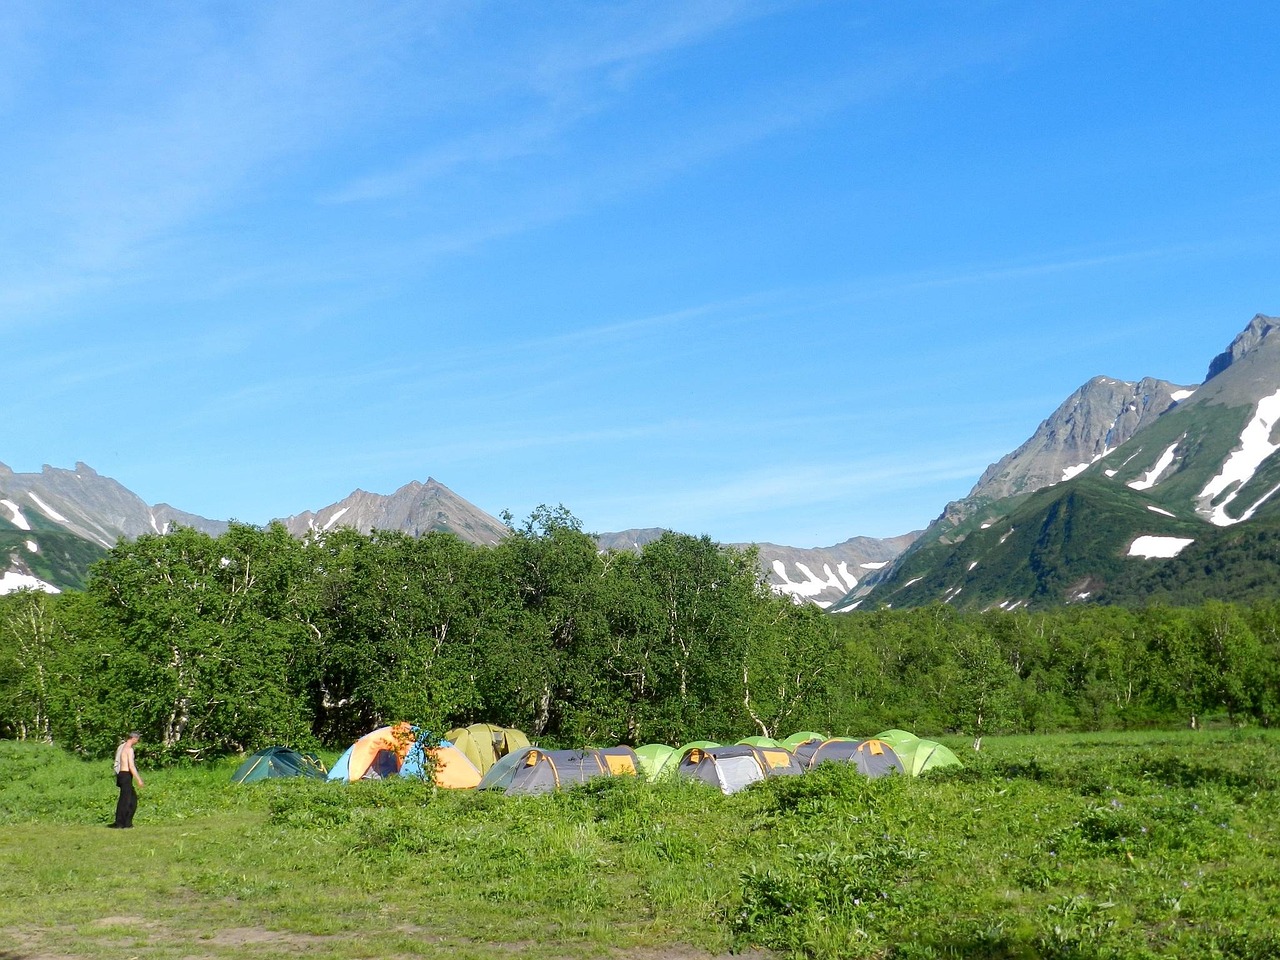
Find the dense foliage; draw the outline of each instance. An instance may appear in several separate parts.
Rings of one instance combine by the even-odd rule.
[[[830,616],[773,595],[762,582],[755,553],[671,533],[635,552],[603,552],[564,509],[541,508],[499,544],[481,548],[444,533],[332,531],[300,541],[281,528],[234,525],[218,538],[187,529],[119,544],[94,566],[85,591],[56,596],[28,591],[0,598],[0,736],[53,741],[91,756],[108,752],[125,729],[140,728],[153,757],[205,757],[277,743],[341,746],[379,724],[405,718],[436,731],[477,719],[520,728],[545,743],[569,745],[724,740],[813,729],[836,735],[865,735],[893,726],[934,734],[1107,729],[1154,725],[1194,726],[1219,715],[1233,723],[1271,724],[1280,694],[1280,604],[1230,605],[1213,601],[1196,608],[1068,608],[1052,612],[960,612],[948,606]]]
[[[0,728],[5,736],[49,740],[88,754],[104,754],[126,729],[139,728],[152,749],[169,756],[201,757],[283,742],[298,745],[341,744],[381,723],[406,718],[434,731],[478,719],[518,727],[545,742],[610,744],[778,734],[803,712],[804,704],[825,699],[834,626],[815,609],[797,607],[762,586],[754,553],[717,546],[707,538],[668,534],[636,553],[602,552],[564,509],[541,508],[499,544],[481,548],[444,533],[333,531],[298,541],[277,524],[264,530],[237,524],[217,538],[187,528],[118,545],[94,566],[85,592],[53,596],[28,591],[0,599]]]

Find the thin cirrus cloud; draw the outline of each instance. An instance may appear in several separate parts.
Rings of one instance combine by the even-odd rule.
[[[645,493],[616,496],[588,497],[581,501],[583,511],[605,519],[605,529],[647,522],[641,518],[661,518],[662,524],[689,532],[698,529],[731,529],[743,520],[784,509],[840,507],[851,511],[858,503],[906,497],[911,491],[927,489],[928,485],[972,478],[982,467],[980,454],[941,455],[922,462],[861,461],[821,462],[745,472],[727,481],[715,477],[687,479],[676,483],[652,483]],[[876,535],[889,536],[906,530],[882,530]]]
[[[617,140],[628,127],[626,98],[615,91],[597,92],[606,84],[588,68],[604,64],[633,64],[709,34],[709,29],[662,35],[665,42],[640,42],[622,46],[619,53],[566,57],[571,66],[559,70],[558,98],[521,104],[526,113],[500,126],[454,134],[384,170],[368,173],[335,189],[325,198],[329,203],[429,199],[431,213],[418,240],[391,254],[398,259],[416,259],[474,249],[492,241],[538,229],[646,190],[759,143],[811,125],[857,105],[880,102],[1006,57],[1022,45],[1018,35],[1000,35],[957,46],[952,37],[926,38],[908,46],[872,54],[834,74],[819,73],[783,90],[734,103],[719,100],[711,110],[691,102],[643,133]],[[454,209],[449,175],[461,170],[483,173],[484,197]],[[537,160],[537,176],[527,174],[523,161]]]
[[[48,267],[46,288],[57,282],[74,286],[134,269],[204,215],[242,197],[284,157],[318,146],[335,116],[357,99],[342,67],[351,55],[317,31],[300,38],[290,33],[309,21],[286,22],[270,16],[243,18],[241,34],[205,38],[189,21],[136,25],[141,37],[105,44],[106,75],[93,90],[92,102],[59,101],[46,116],[27,117],[15,132],[25,136],[26,150],[5,164],[9,186],[0,190],[15,222],[23,223],[22,248],[38,250]],[[11,284],[24,267],[21,256],[7,279]]]

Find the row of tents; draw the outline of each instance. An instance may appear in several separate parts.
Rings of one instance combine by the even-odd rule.
[[[509,794],[544,793],[603,776],[630,775],[651,781],[674,776],[710,783],[728,795],[767,777],[798,775],[827,762],[850,764],[869,778],[897,774],[916,776],[935,768],[961,765],[953,751],[941,744],[895,728],[868,739],[830,738],[807,730],[782,740],[754,736],[730,745],[700,740],[678,747],[661,744],[568,750],[543,749],[532,744],[521,731],[483,723],[452,730],[436,743],[425,742],[414,727],[403,723],[374,730],[354,742],[327,771],[315,757],[276,746],[249,757],[233,775],[233,782],[249,782],[271,776],[305,776],[345,782],[380,779],[391,776],[425,777],[428,770],[437,787],[453,789],[499,790]]]

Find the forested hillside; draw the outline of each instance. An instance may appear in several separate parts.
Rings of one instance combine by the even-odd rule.
[[[407,718],[433,731],[476,719],[518,727],[545,743],[569,745],[720,740],[814,729],[835,735],[867,735],[894,725],[923,732],[984,733],[1202,724],[1208,716],[1240,723],[1271,724],[1280,685],[1280,603],[1208,604],[1195,608],[1067,608],[1056,611],[963,613],[946,606],[832,616],[774,595],[763,585],[754,553],[671,532],[633,552],[602,552],[566,511],[542,508],[501,544],[481,547],[440,532],[425,536],[344,530],[297,540],[282,527],[233,526],[219,537],[188,529],[118,544],[94,569],[85,591],[54,596],[29,591],[0,598],[0,733],[7,737],[46,739],[94,756],[109,751],[122,731],[138,726],[154,756],[204,757],[275,743],[341,746],[380,723]]]

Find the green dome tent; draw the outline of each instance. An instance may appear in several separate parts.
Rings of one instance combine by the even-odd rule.
[[[259,751],[246,758],[237,768],[231,778],[233,783],[249,783],[276,777],[302,777],[325,780],[326,774],[323,763],[313,755],[301,753],[288,747],[272,746]]]
[[[654,743],[637,746],[635,750],[640,767],[640,773],[648,781],[654,781],[663,772],[665,764],[675,752],[675,748],[665,744],[658,744]]]
[[[800,731],[785,738],[781,741],[782,745],[791,750],[802,743],[817,741],[822,741],[827,739],[824,735],[811,731]]]
[[[751,736],[739,740],[736,745],[743,746],[753,746],[765,748],[778,748],[789,749],[785,744],[773,738],[762,736]]]
[[[962,766],[962,762],[949,748],[935,741],[920,738],[906,731],[895,729],[881,733],[877,738],[890,744],[902,762],[906,773],[911,776],[918,776],[928,770],[950,766]]]

